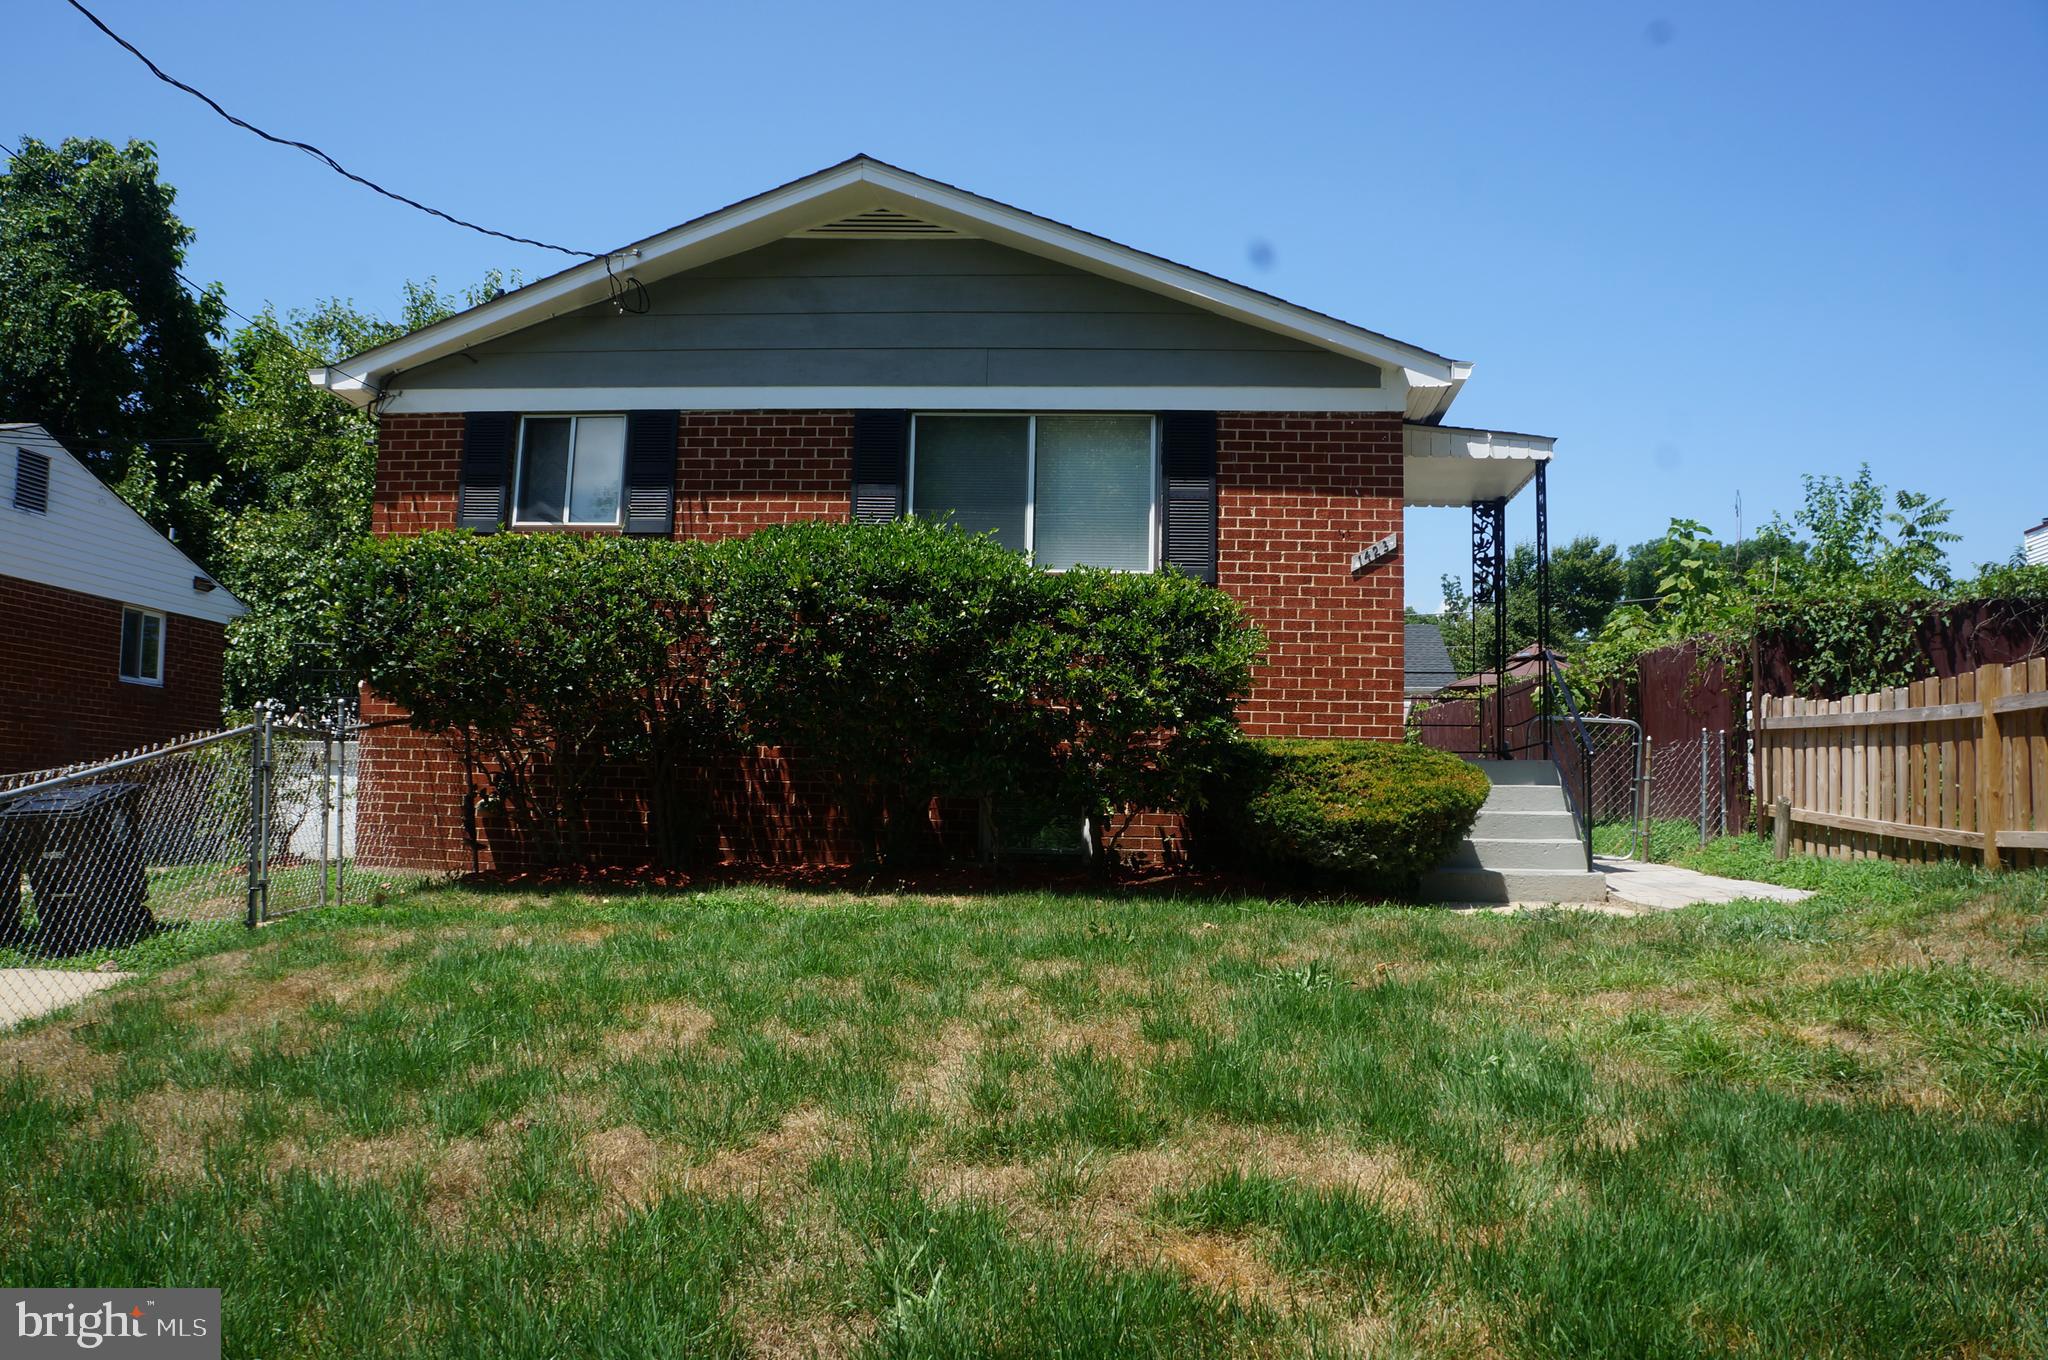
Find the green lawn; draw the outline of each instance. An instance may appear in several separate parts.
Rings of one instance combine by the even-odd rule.
[[[2043,1355],[2048,1345],[2048,877],[1794,860],[1731,840],[1698,854],[1699,866],[1823,888],[1801,906],[1743,904],[1638,918],[1054,895],[942,898],[731,890],[662,896],[417,891],[380,910],[317,913],[144,960],[154,974],[0,1043],[0,1283],[218,1285],[229,1354],[551,1357],[686,1355]]]

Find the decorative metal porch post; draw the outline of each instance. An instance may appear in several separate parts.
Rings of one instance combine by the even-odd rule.
[[[1493,639],[1493,667],[1496,678],[1494,699],[1495,715],[1494,747],[1497,758],[1509,758],[1506,730],[1506,669],[1507,607],[1505,525],[1506,497],[1472,502],[1472,601],[1475,612],[1481,603],[1492,603],[1494,614]]]
[[[1535,465],[1536,553],[1538,594],[1537,643],[1541,664],[1543,715],[1541,726],[1543,755],[1546,760],[1551,758],[1550,739],[1550,715],[1554,699],[1549,654],[1551,597],[1547,523],[1547,461],[1537,461]]]

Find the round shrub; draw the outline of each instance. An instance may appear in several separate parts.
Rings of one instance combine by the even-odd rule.
[[[1216,787],[1197,826],[1197,842],[1205,858],[1289,880],[1372,892],[1403,893],[1412,890],[1421,874],[1441,863],[1471,828],[1486,797],[1490,783],[1477,767],[1453,755],[1410,743],[1325,740],[1266,740],[1245,742]]]

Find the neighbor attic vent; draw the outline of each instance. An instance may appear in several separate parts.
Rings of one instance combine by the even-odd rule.
[[[37,513],[47,513],[51,459],[46,455],[17,448],[16,472],[13,503],[16,508]]]
[[[951,227],[921,219],[893,209],[879,207],[794,233],[799,236],[816,237],[853,237],[876,238],[914,237],[965,237],[969,234]]]

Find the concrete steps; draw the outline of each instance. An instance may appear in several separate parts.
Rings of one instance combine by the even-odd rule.
[[[1576,826],[1568,810],[1509,810],[1505,811],[1482,811],[1470,834],[1474,837],[1488,839],[1536,839],[1541,840],[1576,839]]]
[[[1609,896],[1605,875],[1586,871],[1585,853],[1554,767],[1547,761],[1476,761],[1493,785],[1471,833],[1438,868],[1425,875],[1420,888],[1425,898],[1450,902],[1600,902]]]

